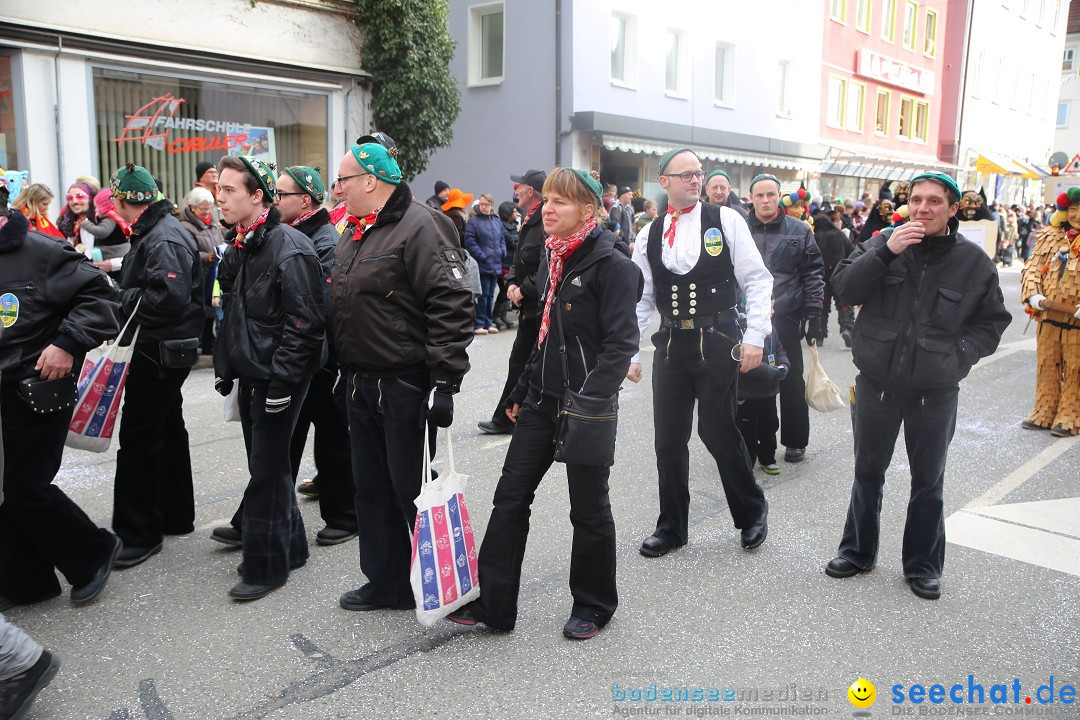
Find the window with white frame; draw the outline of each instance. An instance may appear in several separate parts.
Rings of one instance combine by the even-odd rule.
[[[1068,126],[1069,110],[1069,105],[1068,101],[1058,102],[1056,116],[1056,128],[1064,128]]]
[[[915,50],[917,31],[918,7],[918,3],[913,0],[906,0],[904,10],[904,18],[903,41],[904,47],[910,50]]]
[[[505,39],[504,2],[473,6],[469,8],[468,43],[468,73],[470,86],[501,84],[504,75]]]
[[[844,126],[848,130],[862,133],[863,127],[863,121],[865,98],[865,85],[851,80],[848,84],[845,105],[845,119]]]
[[[883,0],[882,8],[883,16],[882,14],[881,34],[882,38],[889,42],[894,42],[895,38],[896,12],[896,0]]]
[[[791,68],[791,60],[779,60],[779,76],[778,113],[784,117],[791,117],[791,108],[792,104],[791,100],[793,79]]]
[[[913,98],[907,97],[902,97],[900,103],[899,126],[899,137],[910,140],[913,136],[912,129],[914,102]]]
[[[846,0],[830,0],[830,18],[842,24],[846,22],[846,16],[847,4]]]
[[[979,97],[983,95],[983,82],[986,50],[981,48],[975,56],[972,72],[972,93],[973,97]]]
[[[735,68],[736,56],[735,47],[730,44],[721,42],[716,44],[714,66],[714,103],[732,107],[735,102]]]
[[[1075,48],[1065,48],[1063,53],[1062,72],[1072,72],[1075,68],[1075,56],[1076,52]]]
[[[888,135],[890,107],[891,103],[891,95],[890,91],[882,89],[877,89],[875,120],[875,134],[884,137]]]
[[[631,15],[616,13],[611,16],[609,31],[610,57],[610,78],[613,83],[629,86],[636,84],[637,74],[636,17]]]
[[[924,35],[923,54],[929,57],[935,57],[936,53],[937,26],[938,14],[936,11],[927,9],[924,24]]]
[[[871,17],[872,13],[871,8],[872,0],[857,0],[856,15],[856,29],[865,33],[870,33],[871,27]]]
[[[833,127],[840,128],[844,127],[844,104],[846,100],[847,92],[847,83],[846,79],[834,75],[830,75],[828,83],[828,90],[826,112],[826,118],[827,124]]]
[[[686,95],[686,77],[685,64],[686,51],[683,33],[679,30],[669,29],[665,34],[665,89],[668,94]]]
[[[993,84],[993,90],[990,101],[996,104],[1000,104],[1002,97],[1002,82],[1000,82],[1004,69],[1004,57],[998,56],[996,63],[996,69],[993,75],[996,81]]]
[[[915,101],[915,111],[914,130],[912,139],[923,143],[927,142],[928,136],[929,103],[924,101]]]

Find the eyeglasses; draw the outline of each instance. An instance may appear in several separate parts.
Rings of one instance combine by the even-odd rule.
[[[676,177],[685,182],[690,182],[695,178],[700,181],[704,179],[705,175],[704,171],[688,171],[677,174],[665,174],[666,177]]]
[[[90,196],[84,193],[78,192],[76,193],[66,194],[66,201],[69,202],[84,200],[89,198]]]
[[[284,196],[299,196],[306,195],[306,192],[287,192],[279,191],[275,194],[279,197]],[[353,175],[349,177],[354,177]]]
[[[340,176],[334,181],[334,185],[340,187],[348,180],[356,177],[360,177],[365,175],[369,175],[372,173],[360,173],[355,175]]]

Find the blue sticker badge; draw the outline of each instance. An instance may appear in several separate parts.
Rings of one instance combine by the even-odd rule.
[[[18,319],[20,303],[18,297],[11,293],[4,293],[0,298],[0,319],[4,328],[12,327]]]
[[[713,227],[706,230],[704,237],[705,239],[705,248],[708,254],[713,257],[720,255],[723,250],[723,237],[721,232],[717,227]]]

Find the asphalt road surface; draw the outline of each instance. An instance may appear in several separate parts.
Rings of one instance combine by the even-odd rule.
[[[9,617],[62,657],[62,671],[39,699],[30,717],[148,720],[219,718],[551,718],[742,715],[859,716],[995,714],[1080,717],[1080,704],[1068,702],[1080,676],[1080,452],[1078,438],[1060,439],[1018,427],[1033,399],[1035,341],[1018,304],[1019,271],[1003,271],[1003,284],[1014,318],[996,355],[978,364],[962,386],[957,426],[948,461],[945,499],[949,542],[940,601],[915,598],[901,577],[900,548],[909,485],[902,440],[886,481],[879,562],[875,571],[840,581],[822,574],[837,548],[852,480],[852,439],[848,412],[812,413],[811,443],[803,464],[785,464],[777,478],[758,472],[771,506],[769,539],[756,551],[742,551],[711,459],[695,435],[691,445],[691,529],[689,545],[660,559],[644,559],[636,549],[654,526],[658,507],[649,382],[624,386],[617,459],[610,482],[617,534],[620,607],[608,627],[587,643],[565,640],[560,632],[572,606],[567,584],[571,535],[565,472],[556,464],[536,493],[517,629],[509,636],[442,623],[424,630],[411,611],[346,612],[338,607],[339,594],[362,584],[355,542],[325,549],[313,543],[321,526],[316,502],[301,500],[312,548],[311,560],[283,588],[256,602],[240,605],[227,597],[241,555],[209,539],[210,530],[231,517],[247,481],[239,423],[224,423],[211,369],[194,370],[184,389],[197,503],[196,532],[166,540],[163,552],[137,568],[115,572],[98,602],[76,610],[67,597],[10,611]],[[488,418],[503,383],[513,332],[477,338],[470,348],[473,366],[456,401],[453,438],[459,471],[470,476],[467,497],[477,531],[483,532],[509,437],[480,435],[475,422]],[[115,450],[100,455],[69,450],[57,482],[101,524],[109,525]],[[834,382],[846,389],[856,372],[837,334],[834,315],[821,360]],[[861,711],[849,701],[848,686],[861,677],[877,687],[873,704]],[[301,478],[313,474],[309,447]]]

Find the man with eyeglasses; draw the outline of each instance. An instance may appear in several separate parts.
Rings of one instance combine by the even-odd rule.
[[[393,155],[381,144],[369,143],[352,146],[339,163],[337,182],[350,216],[337,248],[332,273],[334,339],[339,363],[348,378],[347,410],[349,422],[359,536],[360,567],[368,583],[341,596],[340,605],[349,611],[414,608],[409,574],[412,530],[423,469],[424,431],[452,425],[453,397],[469,367],[467,348],[473,337],[472,297],[456,229],[445,215],[415,200]]]
[[[706,199],[713,205],[726,206],[735,210],[746,219],[749,215],[733,192],[730,177],[723,169],[712,170],[706,177],[704,190]]]
[[[765,336],[769,333],[769,308],[773,282],[741,216],[729,208],[699,202],[704,175],[699,158],[689,149],[677,148],[665,154],[659,163],[660,183],[670,196],[667,212],[640,230],[632,259],[644,274],[645,289],[637,308],[642,347],[655,309],[660,313],[660,330],[651,337],[655,350],[653,366],[653,420],[659,484],[660,513],[654,533],[643,541],[639,552],[646,557],[658,557],[688,543],[689,483],[689,441],[693,425],[693,405],[698,402],[699,434],[716,463],[735,526],[740,529],[744,549],[760,547],[767,534],[768,505],[756,478],[735,418],[738,371],[747,372],[761,364]],[[639,354],[633,358],[627,378],[636,383],[643,377]],[[738,308],[740,294],[746,297],[746,328],[744,333]]]
[[[771,174],[758,174],[750,184],[752,207],[748,224],[760,254],[773,277],[774,329],[789,358],[790,370],[780,385],[780,443],[785,446],[785,462],[799,463],[804,459],[809,437],[809,410],[805,397],[804,363],[800,343],[804,335],[808,344],[813,344],[822,334],[820,325],[824,293],[824,262],[809,225],[780,210],[780,181]]]

